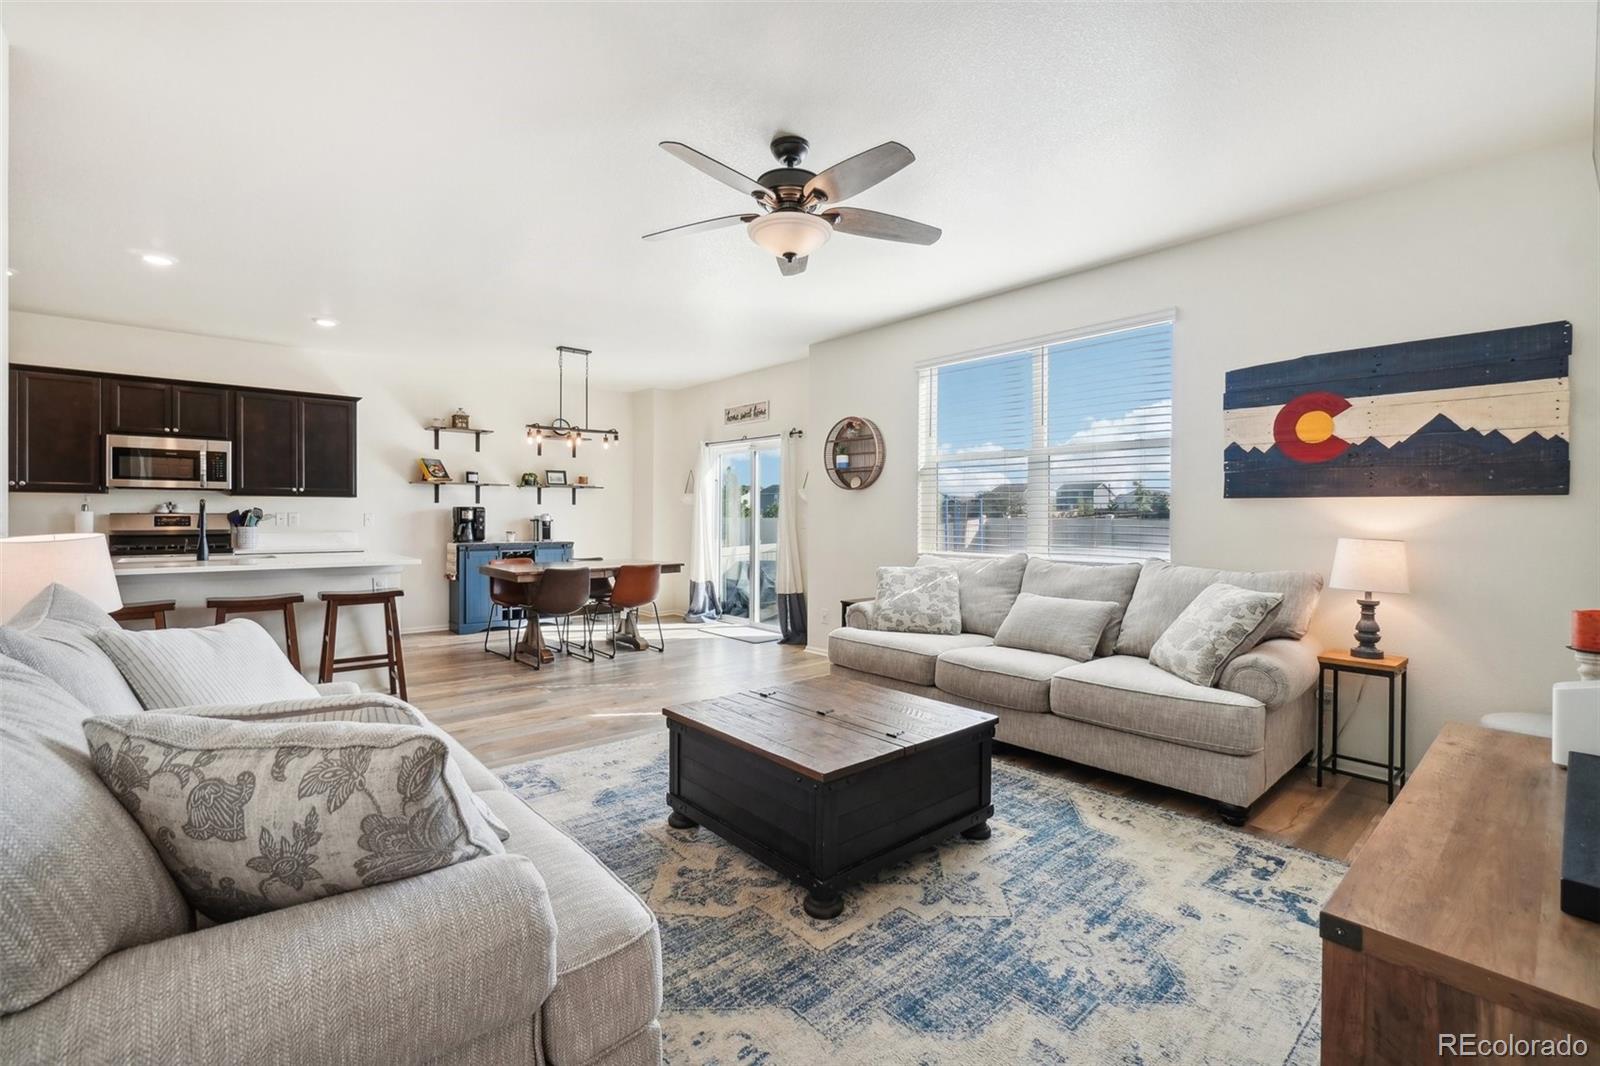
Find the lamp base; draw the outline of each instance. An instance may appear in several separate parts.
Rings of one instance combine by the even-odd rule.
[[[1370,598],[1370,593],[1367,598],[1359,598],[1357,602],[1361,608],[1361,614],[1354,635],[1358,645],[1350,649],[1350,654],[1354,657],[1369,659],[1383,659],[1385,654],[1378,648],[1380,630],[1375,617],[1376,608],[1380,601]]]

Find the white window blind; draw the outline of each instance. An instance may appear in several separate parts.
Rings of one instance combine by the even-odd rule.
[[[919,539],[921,550],[983,554],[1022,551],[1057,558],[1099,562],[1168,558],[1170,539],[1172,322],[1159,322],[1039,344],[1017,351],[943,363],[919,369]]]

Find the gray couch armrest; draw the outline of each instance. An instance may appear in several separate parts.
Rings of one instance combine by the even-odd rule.
[[[289,1066],[312,1062],[396,1064],[419,1062],[516,1022],[530,1025],[555,984],[554,918],[544,883],[529,859],[510,854],[481,858],[429,873],[162,940],[112,954],[75,982],[26,1011],[0,1019],[0,1060],[7,1062],[243,1062]]]
[[[1270,707],[1283,705],[1301,696],[1317,682],[1318,658],[1310,637],[1298,640],[1284,639],[1269,640],[1235,659],[1225,667],[1216,687],[1255,698]]]
[[[850,627],[870,630],[875,628],[877,605],[874,599],[851,604],[847,609],[846,616],[846,625]]]
[[[299,699],[257,703],[194,705],[161,709],[155,713],[187,715],[238,720],[316,720],[321,718],[409,724],[421,713],[406,702],[388,694],[358,691],[348,694],[321,695]]]

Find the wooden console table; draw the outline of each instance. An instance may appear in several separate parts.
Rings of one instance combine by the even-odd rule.
[[[1550,741],[1453,722],[1445,726],[1321,913],[1323,960],[1323,1064],[1454,1062],[1459,1054],[1441,1053],[1440,1034],[1474,1034],[1477,1040],[1583,1038],[1591,1055],[1600,1054],[1600,926],[1560,912],[1558,899],[1566,771],[1550,762]],[[1535,1056],[1494,1061],[1545,1061]]]

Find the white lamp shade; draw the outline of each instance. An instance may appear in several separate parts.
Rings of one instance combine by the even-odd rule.
[[[792,255],[796,258],[804,258],[825,244],[832,235],[833,229],[829,222],[816,215],[796,210],[780,210],[756,218],[748,224],[748,234],[755,243],[777,257]]]
[[[84,596],[108,612],[121,609],[122,603],[106,538],[102,533],[27,536],[0,539],[0,622],[7,621],[40,592],[53,583],[59,583]]]
[[[1337,543],[1329,584],[1333,588],[1371,592],[1409,593],[1409,586],[1405,542],[1396,540],[1383,540],[1340,538]]]

